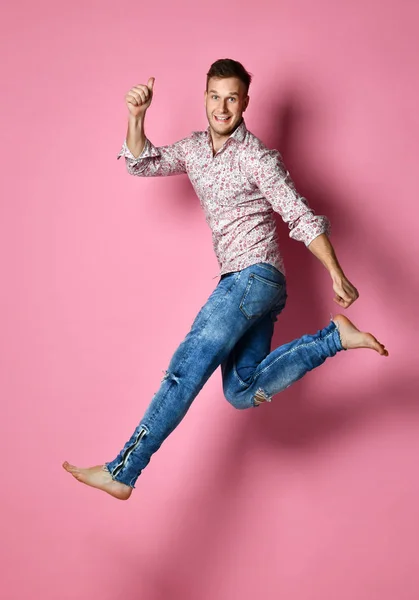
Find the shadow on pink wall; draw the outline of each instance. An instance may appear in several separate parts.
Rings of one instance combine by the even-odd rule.
[[[136,565],[134,557],[126,556],[118,569],[127,573],[119,579],[126,582],[127,598],[132,589],[138,589],[146,600],[162,600],[177,598],[207,600],[206,588],[214,589],[213,565],[226,542],[225,532],[234,516],[248,482],[245,478],[246,467],[242,462],[257,448],[274,455],[286,450],[298,453],[308,452],[326,443],[334,436],[340,436],[361,423],[374,420],[387,411],[407,411],[417,414],[419,408],[416,397],[419,379],[408,372],[395,374],[390,367],[384,378],[371,384],[364,394],[361,386],[355,403],[352,392],[342,389],[336,398],[336,384],[330,398],[323,396],[321,406],[308,400],[306,378],[273,400],[267,411],[258,408],[258,418],[248,410],[231,438],[227,453],[213,455],[221,461],[210,469],[214,481],[206,481],[205,489],[211,488],[210,499],[206,491],[189,497],[182,505],[176,504],[177,521],[183,524],[174,537],[169,531],[157,570],[155,563]],[[372,285],[381,290],[383,299],[406,289],[407,276],[397,258],[384,239],[380,246],[361,233],[367,226],[357,222],[355,213],[351,209],[351,200],[343,191],[333,190],[307,163],[299,164],[300,145],[307,120],[316,117],[301,97],[290,95],[272,118],[278,125],[264,140],[268,146],[279,148],[299,190],[305,195],[317,213],[328,215],[333,225],[333,238],[339,256],[339,247],[356,243],[356,254],[369,264]],[[328,322],[328,311],[317,294],[319,269],[304,247],[287,238],[283,222],[278,218],[282,251],[286,260],[289,295],[288,305],[278,321],[273,342],[274,347],[294,337],[297,323],[299,333],[315,331]],[[410,303],[403,318],[413,320],[416,316]],[[176,183],[184,187],[186,197],[190,192],[184,181]],[[190,516],[199,510],[199,520]],[[131,575],[137,571],[139,579],[133,580]],[[417,296],[419,291],[410,289]],[[187,572],[195,574],[189,578]]]

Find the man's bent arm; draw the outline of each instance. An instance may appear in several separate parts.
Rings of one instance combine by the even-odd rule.
[[[145,113],[141,116],[137,117],[129,115],[127,134],[126,140],[117,158],[125,157],[126,161],[126,166],[129,174],[139,176],[145,177],[168,176],[186,173],[184,154],[184,145],[185,139],[168,146],[159,147],[155,147],[146,136],[144,127]]]
[[[130,89],[125,98],[129,113],[127,135],[117,159],[125,157],[126,166],[129,173],[133,175],[144,176],[165,176],[186,173],[184,145],[184,140],[167,147],[157,148],[146,138],[144,128],[145,115],[152,101],[154,84],[154,77],[150,77],[146,85],[140,84]]]

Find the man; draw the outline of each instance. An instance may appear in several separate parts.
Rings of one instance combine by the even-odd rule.
[[[277,211],[289,226],[291,237],[304,243],[329,271],[337,305],[347,309],[358,297],[358,292],[345,276],[328,237],[329,223],[325,217],[316,216],[296,190],[278,152],[266,148],[261,141],[247,130],[242,116],[249,103],[248,90],[252,77],[237,60],[223,59],[215,62],[208,71],[205,104],[209,127],[207,131],[197,132],[173,145],[157,148],[145,137],[144,118],[153,98],[154,78],[150,78],[147,84],[134,86],[126,96],[129,118],[127,137],[118,158],[124,155],[129,174],[141,176],[164,176],[187,173],[194,187],[212,231],[214,247],[220,266],[220,281],[193,323],[190,331],[175,353],[159,388],[137,428],[116,458],[107,464],[83,469],[64,463],[63,467],[79,481],[102,490],[119,499],[128,499],[139,475],[153,454],[184,417],[192,402],[215,369],[221,364],[224,394],[232,405],[240,409],[259,406],[340,351],[356,348],[370,348],[387,357],[389,352],[370,334],[359,331],[344,315],[336,315],[327,326],[313,335],[308,335],[270,351],[274,324],[286,301],[286,287],[283,263],[279,252],[273,212]]]

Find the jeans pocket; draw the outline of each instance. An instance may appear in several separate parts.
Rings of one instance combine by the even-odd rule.
[[[276,322],[280,313],[282,312],[285,307],[287,299],[287,294],[285,290],[284,291],[277,303],[274,306],[271,311],[271,317],[273,322]]]
[[[254,273],[251,273],[243,296],[240,305],[240,309],[247,319],[255,319],[267,313],[277,303],[284,291],[284,285],[272,281]]]

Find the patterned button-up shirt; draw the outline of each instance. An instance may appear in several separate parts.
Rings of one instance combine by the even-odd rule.
[[[285,272],[283,261],[279,250],[274,211],[278,213],[289,226],[291,237],[308,245],[320,234],[329,233],[330,225],[327,217],[315,215],[308,205],[306,199],[299,195],[278,151],[267,149],[262,142],[247,129],[244,120],[214,156],[209,130],[192,133],[189,137],[167,146],[155,147],[148,139],[141,155],[136,159],[124,143],[118,158],[125,157],[127,169],[130,174],[140,176],[166,176],[187,173],[205,212],[206,219],[212,231],[213,245],[220,267],[220,275],[240,270],[259,262],[266,262]]]

